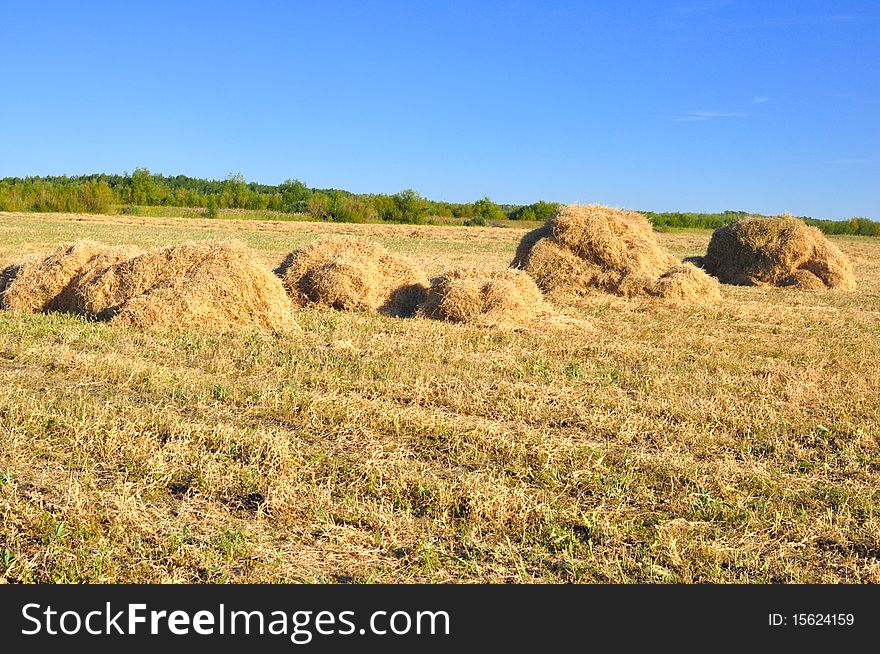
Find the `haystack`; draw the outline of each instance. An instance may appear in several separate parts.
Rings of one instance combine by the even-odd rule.
[[[129,249],[118,247],[111,247],[88,240],[61,245],[47,257],[31,259],[15,267],[4,269],[7,287],[2,295],[2,306],[7,309],[36,312],[57,311],[80,313],[80,308],[76,291],[81,283],[99,271],[122,260],[131,254]]]
[[[542,227],[526,235],[519,245],[512,265],[523,269],[534,278],[540,288],[548,293],[587,294],[599,290],[627,297],[638,296],[651,296],[692,299],[717,297],[717,283],[692,265],[684,267],[676,258],[662,249],[656,241],[649,221],[639,213],[614,209],[597,205],[570,205],[563,208]]]
[[[294,328],[292,306],[280,281],[267,269],[258,263],[243,244],[236,241],[214,242],[204,241],[156,249],[107,267],[78,289],[82,307],[87,315],[119,324],[151,329],[192,328],[214,332],[227,331],[233,328],[254,328],[283,332]]]
[[[820,231],[791,216],[782,216],[773,218],[747,217],[715,230],[703,262],[704,269],[724,283],[739,285],[765,284],[811,290],[829,288],[852,289],[856,285],[850,262]]]
[[[456,322],[465,322],[489,325],[516,323],[527,323],[543,310],[543,300],[541,292],[531,277],[523,271],[514,269],[493,272],[470,268],[459,268],[445,273],[433,279],[426,299],[419,312],[426,316]]]
[[[330,237],[313,242],[290,253],[276,271],[295,304],[302,305],[314,303],[345,310],[374,310],[391,315],[404,317],[413,315],[425,296],[429,282],[424,274],[405,259],[392,254],[380,245],[371,242],[341,237]]]
[[[685,262],[672,268],[660,276],[655,285],[650,290],[650,294],[659,297],[687,302],[694,302],[702,300],[721,300],[721,295],[717,281],[689,262]]]

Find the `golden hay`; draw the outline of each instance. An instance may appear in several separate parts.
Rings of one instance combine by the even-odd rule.
[[[121,261],[100,271],[78,289],[78,293],[83,312],[92,317],[110,319],[119,309],[127,300],[146,292],[157,284],[168,280],[187,276],[193,268],[205,260],[228,250],[241,248],[240,244],[203,241],[155,249],[144,254]]]
[[[597,205],[570,205],[564,207],[544,226],[526,235],[521,241],[512,265],[523,269],[533,277],[541,289],[549,293],[585,294],[599,290],[627,297],[638,296],[674,297],[679,299],[718,298],[716,282],[691,267],[683,268],[679,261],[660,247],[654,237],[650,223],[639,213],[614,209]]]
[[[290,253],[276,271],[294,302],[299,305],[314,303],[345,310],[374,310],[391,315],[405,317],[413,315],[427,292],[428,281],[424,274],[405,259],[392,254],[380,245],[371,242],[342,237],[329,237],[311,243]]]
[[[231,328],[258,328],[281,333],[295,328],[291,303],[279,279],[256,261],[244,245],[236,241],[213,242],[203,241],[156,249],[108,267],[79,288],[81,303],[88,315],[120,324],[158,330],[191,327],[213,332],[227,331]]]
[[[651,292],[655,296],[665,298],[692,302],[705,299],[720,300],[721,296],[717,281],[702,270],[689,263],[683,263],[666,272],[659,278]]]
[[[79,313],[80,309],[77,293],[78,286],[99,271],[129,256],[130,252],[127,248],[111,247],[88,240],[83,240],[72,243],[63,244],[47,257],[30,260],[21,264],[3,293],[2,302],[4,308],[34,312],[59,311]]]
[[[778,285],[784,287],[790,287],[802,290],[823,290],[827,288],[824,282],[818,276],[806,269],[798,269],[788,277],[782,280]]]
[[[740,285],[766,284],[807,289],[836,288],[848,290],[855,288],[855,280],[851,265],[847,259],[820,231],[791,216],[782,216],[777,218],[747,217],[715,230],[704,259],[704,269],[724,283]]]
[[[426,299],[419,311],[422,315],[455,322],[468,322],[489,325],[512,323],[526,323],[543,310],[543,298],[540,290],[528,274],[518,269],[510,269],[492,272],[471,268],[459,268],[445,273],[433,279]]]

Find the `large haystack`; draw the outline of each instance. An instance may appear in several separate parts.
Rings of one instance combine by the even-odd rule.
[[[234,328],[256,328],[279,332],[294,328],[292,306],[279,279],[256,261],[244,245],[236,241],[214,242],[204,241],[156,249],[109,266],[79,288],[81,303],[87,315],[109,320],[114,324],[128,325],[151,329],[190,328],[216,332],[227,331]]]
[[[406,317],[414,314],[418,306],[424,299],[428,284],[426,276],[405,259],[392,254],[380,245],[371,242],[341,237],[329,237],[314,242],[290,253],[276,271],[294,302],[299,305],[314,303],[345,310],[375,310],[391,315]]]
[[[433,279],[426,299],[419,312],[426,316],[456,322],[467,322],[487,325],[516,324],[526,323],[540,313],[544,306],[541,292],[530,276],[521,270],[485,271],[474,268],[462,268],[447,272]]]
[[[82,282],[105,268],[122,260],[131,254],[128,249],[108,246],[88,240],[83,240],[62,245],[45,258],[35,258],[3,271],[7,286],[2,295],[2,308],[35,312],[60,311],[79,313],[80,309],[76,290]]]
[[[684,267],[676,258],[662,249],[656,241],[649,221],[639,213],[614,209],[597,205],[570,205],[563,208],[542,227],[526,235],[519,245],[512,265],[523,269],[533,277],[541,289],[548,293],[585,294],[599,290],[627,297],[638,296],[654,296],[682,299],[717,298],[717,283],[692,265]]]
[[[747,217],[715,230],[703,261],[703,268],[724,283],[739,285],[766,284],[812,290],[828,288],[853,289],[855,284],[852,268],[847,259],[820,231],[791,216],[773,218]]]

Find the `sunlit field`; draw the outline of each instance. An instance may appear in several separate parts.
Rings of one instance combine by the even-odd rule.
[[[296,309],[301,334],[278,336],[260,333],[144,333],[64,315],[34,315],[0,311],[0,582],[880,582],[880,248],[878,238],[833,236],[832,240],[854,263],[856,292],[722,287],[722,302],[698,305],[599,294],[553,308],[553,315],[522,328],[497,329],[317,308]],[[433,276],[460,264],[500,270],[509,264],[524,229],[353,224],[162,217],[0,213],[0,267],[79,237],[146,247],[203,239],[240,239],[270,268],[296,246],[332,232],[368,237],[411,259]],[[710,231],[657,233],[660,243],[680,258],[705,252]]]

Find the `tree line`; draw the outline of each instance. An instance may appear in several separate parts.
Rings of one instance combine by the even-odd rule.
[[[339,222],[387,222],[419,224],[435,218],[460,218],[465,224],[478,226],[508,220],[544,222],[555,213],[560,205],[554,202],[540,201],[527,205],[508,205],[496,203],[487,197],[466,204],[429,200],[410,188],[394,194],[355,194],[344,190],[311,188],[299,180],[288,180],[275,186],[246,181],[242,174],[232,175],[222,180],[208,180],[181,175],[167,176],[139,168],[130,174],[97,174],[77,176],[10,177],[0,179],[0,211],[68,212],[73,213],[138,213],[139,207],[152,206],[198,208],[211,218],[223,209],[260,210],[307,215],[315,219]],[[719,213],[643,212],[657,228],[716,228],[749,214],[735,210]],[[880,236],[880,222],[864,218],[833,221],[801,217],[805,222],[818,226],[824,233]]]
[[[670,228],[676,229],[687,228],[702,228],[715,229],[729,223],[747,216],[756,214],[740,211],[727,211],[718,213],[669,212],[664,213],[642,212],[652,223],[658,229]],[[834,220],[818,219],[807,216],[796,216],[807,224],[818,227],[823,233],[830,234],[860,235],[867,236],[880,236],[880,221],[876,221],[862,217],[855,217],[845,220]]]

